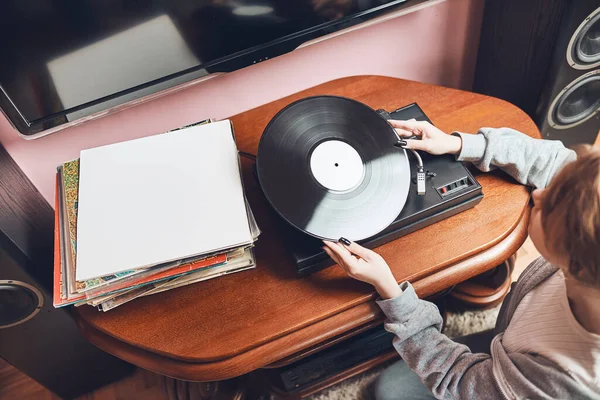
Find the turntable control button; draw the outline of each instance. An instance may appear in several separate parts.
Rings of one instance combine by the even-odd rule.
[[[442,194],[444,194],[448,191],[447,187],[442,187],[441,190],[440,190]]]

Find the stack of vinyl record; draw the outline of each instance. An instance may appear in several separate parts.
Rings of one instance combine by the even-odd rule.
[[[67,162],[58,167],[56,201],[54,295],[54,307],[86,304],[107,311],[138,298],[255,267],[253,247],[260,233],[243,192],[237,150],[230,121],[203,121],[168,133],[82,151],[79,159]],[[197,285],[197,290],[202,291],[202,285]]]

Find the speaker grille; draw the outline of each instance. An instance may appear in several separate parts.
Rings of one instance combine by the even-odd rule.
[[[43,297],[40,291],[29,284],[17,281],[7,280],[0,280],[0,329],[11,327],[22,323],[30,319],[38,313],[43,305]]]
[[[567,51],[567,60],[572,67],[578,69],[589,69],[600,65],[600,8],[598,8],[583,21],[573,35],[570,41]]]
[[[551,126],[557,129],[567,129],[578,125],[590,119],[600,111],[600,69],[586,74],[573,81],[560,92],[553,101],[548,114],[548,121]]]

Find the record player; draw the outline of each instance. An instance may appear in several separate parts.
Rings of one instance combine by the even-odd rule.
[[[377,185],[384,186],[384,192],[380,191],[375,196],[385,198],[375,205],[375,211],[379,206],[382,210],[381,214],[393,212],[391,224],[383,220],[372,224],[385,224],[384,228],[364,238],[349,237],[345,232],[357,225],[363,231],[369,232],[368,228],[361,228],[360,224],[369,226],[374,215],[378,217],[377,211],[373,214],[355,212],[357,218],[349,218],[343,213],[341,219],[326,222],[324,227],[314,228],[314,220],[307,224],[299,217],[293,214],[298,210],[323,200],[317,199],[304,188],[294,194],[282,194],[294,199],[294,207],[282,210],[281,203],[273,194],[278,189],[277,182],[278,178],[281,186],[287,186],[287,191],[296,187],[289,185],[307,181],[315,187],[327,186],[330,175],[320,178],[321,171],[313,169],[311,174],[299,175],[300,165],[310,164],[311,168],[320,161],[318,152],[326,146],[319,146],[324,140],[308,143],[305,147],[310,146],[310,157],[305,156],[299,158],[291,172],[286,174],[284,165],[286,160],[276,160],[269,156],[270,160],[260,165],[261,147],[263,156],[277,151],[262,144],[265,134],[261,140],[256,168],[258,179],[264,194],[274,210],[279,223],[278,228],[300,276],[312,273],[334,264],[322,249],[322,239],[337,234],[336,228],[345,234],[339,236],[348,237],[369,248],[374,248],[473,207],[479,203],[483,197],[481,186],[467,168],[452,155],[433,156],[423,152],[415,154],[402,150],[403,158],[395,159],[395,168],[379,169],[370,166],[362,172],[361,184],[351,189],[364,197],[370,186]],[[418,104],[414,103],[388,113],[384,110],[377,110],[378,118],[386,124],[386,119],[406,120],[413,119],[431,122]],[[350,198],[342,189],[336,196],[334,207],[343,208],[347,204],[360,202],[366,204],[362,197]],[[302,131],[303,138],[313,128],[297,128],[298,121],[285,116],[277,121],[281,124],[279,131],[290,128]],[[382,172],[392,169],[399,169],[398,165],[405,169],[402,174],[407,175],[406,179],[391,175],[391,181],[382,179],[380,183],[372,183],[379,179]],[[352,150],[346,151],[343,142],[341,147],[333,150],[338,158],[343,158],[346,165],[354,157]],[[331,168],[336,180],[332,185],[339,185],[340,177],[337,161]],[[327,213],[319,215],[316,211],[308,218],[322,220],[327,218]],[[323,114],[323,105],[317,107],[311,118],[319,118],[319,112]],[[336,225],[332,234],[320,234],[321,231],[326,232],[330,225]],[[330,122],[321,122],[319,130],[327,130]],[[351,118],[360,118],[360,110],[353,110]],[[371,144],[358,144],[354,147],[362,147],[361,152]],[[277,115],[265,130],[266,134],[273,123],[278,117]],[[294,142],[293,147],[302,148],[303,144]],[[385,197],[398,196],[398,203],[394,205],[394,198]],[[297,115],[306,114],[306,110],[301,109]],[[341,185],[344,184],[346,173],[341,180]],[[278,135],[274,143],[282,140]],[[397,156],[390,152],[386,157]],[[347,223],[343,229],[337,226]],[[277,171],[280,164],[283,172]],[[383,149],[389,149],[387,143]],[[281,180],[288,179],[293,183]],[[275,157],[283,157],[280,153]],[[370,121],[376,124],[380,121]],[[347,142],[353,144],[352,139]],[[300,140],[298,136],[294,141]],[[369,162],[364,162],[365,167]],[[424,168],[419,168],[420,163]]]

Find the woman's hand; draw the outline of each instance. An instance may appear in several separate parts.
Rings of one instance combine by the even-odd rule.
[[[422,140],[406,139],[407,144],[403,147],[409,149],[422,150],[431,154],[437,155],[444,154],[457,154],[461,151],[462,145],[462,140],[457,136],[447,134],[425,121],[417,121],[413,119],[408,121],[390,120],[388,121],[395,129],[399,136],[403,138],[408,138],[414,135]]]
[[[350,277],[373,285],[382,298],[387,299],[396,297],[403,292],[400,288],[389,267],[383,258],[378,254],[355,243],[342,238],[339,243],[325,241],[325,247],[323,247],[327,254],[337,263],[342,266]]]

